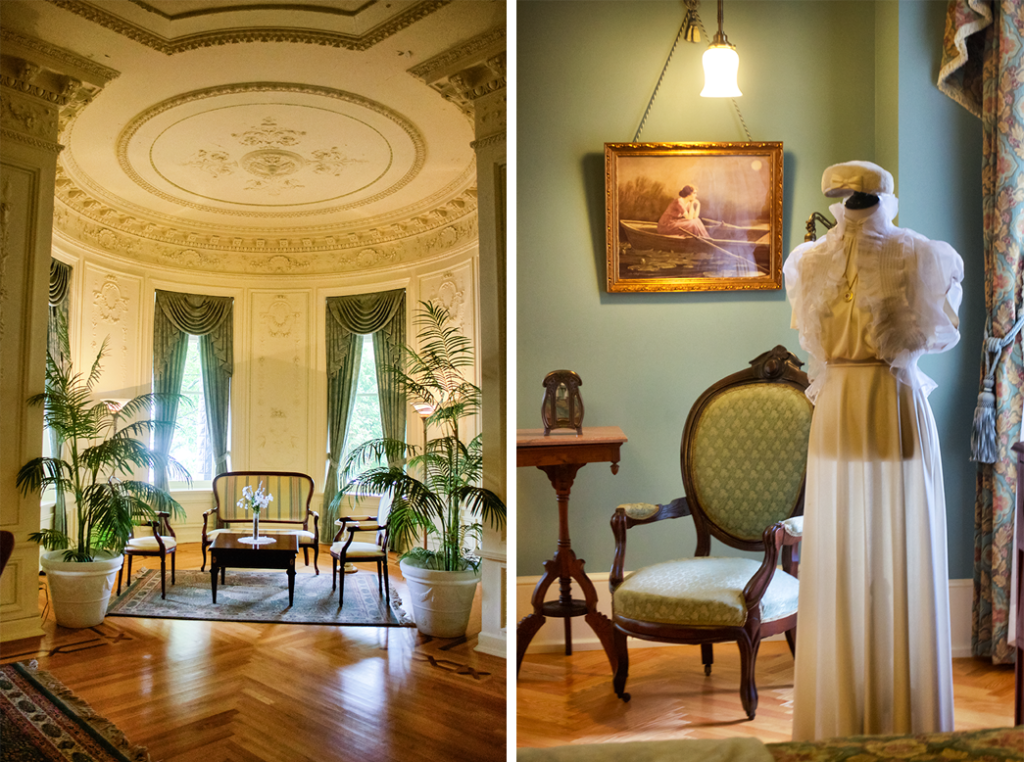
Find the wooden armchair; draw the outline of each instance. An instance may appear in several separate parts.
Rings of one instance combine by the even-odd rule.
[[[171,557],[172,585],[175,581],[176,535],[169,521],[170,514],[166,512],[156,512],[157,519],[143,526],[150,526],[152,530],[152,536],[135,537],[133,532],[133,537],[129,540],[124,549],[124,554],[126,558],[129,585],[131,581],[132,560],[134,556],[153,557],[160,557],[161,589],[161,597],[166,598],[166,581],[165,576],[167,555]],[[118,571],[117,595],[121,592],[124,564]]]
[[[706,676],[711,672],[714,642],[736,641],[741,657],[740,697],[748,719],[754,719],[757,703],[755,664],[761,639],[785,631],[791,651],[795,651],[798,587],[793,551],[802,531],[803,498],[812,407],[804,392],[809,383],[798,359],[780,346],[752,361],[750,368],[722,379],[703,393],[691,409],[682,435],[681,468],[686,496],[664,505],[638,503],[618,506],[611,522],[616,545],[610,579],[616,656],[614,691],[626,702],[631,696],[624,691],[628,674],[627,637],[683,644],[700,644]],[[696,556],[657,563],[624,576],[627,531],[632,527],[692,515],[698,537]],[[710,557],[712,536],[732,548],[763,553],[763,558]],[[783,571],[775,570],[781,554]]]
[[[332,560],[332,590],[339,588],[339,607],[343,606],[345,567],[347,562],[370,561],[376,562],[379,594],[390,605],[390,588],[388,574],[388,557],[387,552],[389,540],[390,512],[393,498],[390,492],[381,496],[376,516],[347,516],[338,519],[334,524],[339,527],[330,549]],[[356,533],[376,533],[372,542],[354,541]],[[340,575],[340,585],[336,582]]]

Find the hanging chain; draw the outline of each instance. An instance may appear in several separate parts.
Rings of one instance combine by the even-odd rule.
[[[672,57],[688,23],[691,11],[687,11],[684,18],[660,75],[632,142],[638,142],[658,92],[664,76]]]

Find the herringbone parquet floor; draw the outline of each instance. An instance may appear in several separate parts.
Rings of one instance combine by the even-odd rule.
[[[45,622],[46,637],[4,643],[0,662],[34,659],[117,725],[133,743],[147,746],[155,762],[295,762],[341,760],[347,762],[493,760],[506,759],[505,660],[474,651],[480,626],[478,600],[466,641],[433,640],[412,629],[341,627],[109,618],[99,627],[82,630],[59,629],[51,618]],[[178,552],[178,568],[200,568],[199,545],[182,545]],[[403,600],[408,600],[397,564],[389,571]],[[320,552],[321,573],[330,573],[330,555]]]
[[[698,646],[631,648],[628,690],[633,698],[625,704],[613,694],[610,667],[603,651],[578,651],[569,657],[559,654],[528,655],[523,661],[517,685],[517,746],[542,747],[574,743],[597,743],[630,740],[663,740],[673,738],[722,738],[732,736],[752,736],[769,743],[791,740],[792,721],[793,661],[785,641],[767,641],[761,646],[757,661],[758,706],[755,720],[747,722],[739,700],[739,658],[735,644],[716,644],[712,676],[705,677]],[[984,660],[953,659],[955,724],[957,730],[1012,727],[1014,680],[1012,665],[996,667]]]

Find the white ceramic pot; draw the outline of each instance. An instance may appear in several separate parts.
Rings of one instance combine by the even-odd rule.
[[[63,560],[64,550],[42,552],[40,560],[41,566],[46,573],[54,614],[58,625],[70,628],[85,628],[95,626],[103,622],[117,575],[123,563],[124,556],[101,552],[93,562],[68,562]]]
[[[479,570],[457,571],[442,571],[419,568],[403,560],[399,563],[410,596],[417,628],[426,635],[443,638],[453,638],[465,635],[480,574]]]

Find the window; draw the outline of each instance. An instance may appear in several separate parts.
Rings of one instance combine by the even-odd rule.
[[[214,478],[214,458],[209,437],[199,346],[200,336],[189,335],[185,366],[180,393],[183,398],[179,403],[176,422],[177,426],[172,440],[171,455],[188,470],[194,483],[209,481]],[[171,487],[184,487],[185,483],[172,482]]]
[[[371,334],[357,337],[362,343],[360,368],[348,426],[345,439],[345,447],[341,461],[343,465],[355,449],[365,442],[384,437],[381,421],[376,368],[375,364],[373,338]],[[367,464],[367,468],[383,464],[380,462]]]

